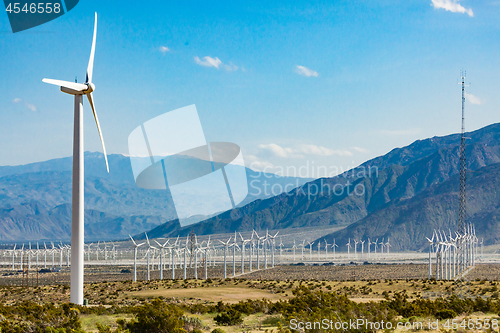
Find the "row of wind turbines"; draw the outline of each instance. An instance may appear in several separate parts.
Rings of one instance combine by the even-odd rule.
[[[369,259],[372,254],[376,256],[377,252],[377,248],[380,244],[380,249],[379,254],[384,254],[384,250],[385,248],[385,253],[389,254],[391,245],[388,237],[386,242],[384,242],[384,237],[381,242],[378,242],[378,237],[373,243],[368,237],[367,242],[367,255]],[[366,241],[361,239],[359,240],[353,239],[354,247],[354,258],[358,260],[358,244],[360,245],[361,253],[361,258],[364,258],[365,253],[364,250],[364,245]],[[350,250],[352,247],[350,237],[347,244],[346,243],[348,255],[350,259]],[[373,246],[373,253],[371,252],[372,244]]]
[[[442,230],[434,230],[432,237],[427,239],[429,246],[429,256],[428,260],[429,268],[429,279],[434,278],[437,280],[451,280],[466,275],[471,268],[475,267],[478,255],[479,246],[481,251],[481,259],[483,256],[483,238],[480,243],[476,235],[475,228],[472,224],[468,224],[465,229],[464,233],[455,232],[454,238],[450,229],[448,235]],[[435,265],[434,274],[432,269],[433,257]]]
[[[13,249],[4,251],[2,255],[4,259],[3,262],[7,262],[7,258],[9,255],[12,265],[12,270],[32,269],[33,266],[37,269],[41,267],[46,268],[56,268],[58,265],[61,269],[63,266],[70,267],[71,251],[71,246],[67,244],[50,242],[47,247],[47,242],[43,242],[43,246],[37,241],[36,247],[29,242],[27,246],[24,244],[18,248],[15,243]],[[111,263],[111,261],[117,262],[119,252],[115,243],[108,243],[104,242],[85,244],[87,248],[85,255],[89,263],[92,260],[99,261],[101,256],[101,260],[104,259],[104,263]],[[49,257],[49,263],[47,260]]]
[[[363,260],[367,258],[376,258],[389,253],[390,240],[378,242],[378,239],[373,242],[368,238],[366,246],[364,240],[349,240],[342,255],[338,253],[339,247],[334,239],[332,245],[325,240],[311,241],[303,240],[299,243],[295,238],[292,245],[284,246],[283,237],[278,237],[279,231],[273,234],[267,231],[262,236],[254,229],[246,239],[241,233],[236,232],[228,239],[212,241],[210,235],[207,240],[199,241],[197,236],[193,234],[185,238],[167,239],[150,239],[145,232],[145,242],[139,243],[129,235],[132,247],[123,242],[101,242],[85,244],[84,258],[87,265],[124,265],[133,264],[133,281],[137,281],[138,265],[146,266],[145,280],[151,280],[151,271],[158,270],[161,280],[165,277],[165,270],[170,270],[171,279],[188,277],[188,269],[194,269],[194,278],[199,279],[199,269],[204,268],[204,278],[208,279],[208,267],[223,266],[223,275],[226,279],[231,272],[233,276],[271,267],[278,263],[316,262],[350,260]],[[32,247],[31,243],[3,251],[4,264],[11,262],[12,270],[36,267],[41,268],[71,267],[71,246],[62,243],[58,244],[44,242],[42,247],[39,243]],[[232,268],[232,272],[228,271],[228,264]]]
[[[225,279],[228,275],[227,266],[228,251],[232,250],[232,275],[236,277],[236,257],[237,249],[240,253],[240,262],[241,274],[245,274],[245,265],[247,258],[245,250],[247,244],[251,244],[248,250],[248,272],[253,272],[255,262],[257,270],[261,269],[262,249],[264,258],[263,268],[275,267],[275,241],[279,231],[272,235],[267,232],[264,236],[259,236],[257,232],[253,230],[250,238],[246,239],[239,233],[235,232],[234,237],[230,237],[227,241],[217,240],[221,245],[211,242],[210,235],[207,241],[198,242],[197,235],[187,236],[183,243],[178,236],[174,242],[168,239],[163,243],[155,240],[156,245],[152,244],[145,232],[146,242],[138,243],[129,235],[134,247],[133,282],[137,281],[137,266],[139,247],[146,245],[145,251],[143,252],[146,259],[147,275],[147,280],[150,280],[151,270],[154,269],[154,257],[158,258],[157,267],[160,272],[160,279],[163,279],[163,273],[167,265],[170,271],[172,280],[176,278],[176,268],[182,269],[183,280],[187,278],[187,271],[188,267],[194,269],[194,278],[198,280],[198,270],[203,264],[205,279],[208,279],[208,267],[214,267],[217,263],[217,259],[222,251],[223,275]],[[164,260],[165,256],[168,256],[168,261]]]

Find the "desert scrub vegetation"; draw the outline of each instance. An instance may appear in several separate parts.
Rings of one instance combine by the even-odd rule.
[[[433,317],[441,320],[474,313],[500,314],[500,299],[482,297],[463,299],[453,296],[447,298],[427,299],[412,299],[404,292],[385,293],[385,300],[375,302],[359,303],[350,300],[346,293],[326,290],[317,287],[316,282],[312,285],[303,283],[292,290],[293,297],[275,302],[265,299],[247,300],[232,304],[222,302],[202,304],[176,303],[172,299],[158,298],[132,306],[124,306],[118,305],[106,307],[101,306],[85,307],[64,303],[57,306],[51,303],[40,305],[31,301],[21,301],[11,305],[0,305],[0,333],[70,333],[84,333],[81,322],[82,316],[88,315],[107,316],[125,314],[112,327],[99,323],[93,329],[101,333],[207,333],[214,329],[220,332],[219,328],[205,325],[198,315],[213,320],[219,326],[229,326],[248,327],[245,318],[261,318],[261,324],[275,328],[281,333],[289,332],[287,326],[291,319],[311,322],[326,319],[337,321],[347,321],[361,318],[373,322],[388,321],[393,322],[418,317]],[[490,284],[488,288],[496,286]]]
[[[12,306],[0,306],[0,332],[5,333],[64,333],[68,332],[85,333],[82,329],[79,317],[80,313],[78,307],[74,307],[70,304],[64,304],[58,307],[50,304],[39,305],[30,301],[26,301]]]

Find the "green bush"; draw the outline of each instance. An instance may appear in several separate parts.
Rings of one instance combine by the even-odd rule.
[[[125,323],[122,327],[129,330],[132,333],[186,333],[186,331],[183,327],[185,322],[182,319],[184,313],[180,308],[174,305],[167,304],[159,299],[155,299],[151,303],[147,303],[135,309],[136,316],[135,320]]]
[[[211,333],[226,333],[223,329],[219,328],[216,328],[212,330]]]
[[[238,311],[232,308],[231,307],[228,311],[218,314],[214,319],[217,324],[220,325],[230,326],[235,325],[241,324],[243,321],[241,317],[241,313]]]
[[[440,320],[449,319],[455,318],[457,315],[455,311],[448,309],[442,309],[435,314],[435,317]]]

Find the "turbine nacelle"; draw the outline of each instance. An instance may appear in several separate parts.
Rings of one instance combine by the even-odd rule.
[[[85,86],[85,90],[77,90],[64,86],[61,85],[61,88],[60,88],[62,92],[72,95],[87,95],[91,93],[95,90],[95,85],[92,83],[86,83],[84,84],[78,84],[84,86]]]

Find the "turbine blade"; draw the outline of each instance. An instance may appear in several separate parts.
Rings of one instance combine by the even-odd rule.
[[[95,120],[97,128],[100,138],[103,150],[103,152],[106,164],[107,171],[109,174],[109,167],[106,150],[105,147],[101,130],[98,118],[95,109],[92,93],[88,94],[87,93],[87,97],[91,106]]]
[[[66,81],[60,80],[50,79],[44,78],[42,81],[46,83],[56,85],[62,87],[68,88],[77,91],[84,91],[88,89],[88,86],[84,84]]]
[[[90,56],[87,71],[87,75],[86,79],[87,83],[91,83],[92,82],[93,68],[94,59],[95,51],[96,38],[97,22],[97,13],[95,13],[95,23],[94,28],[93,39]]]

